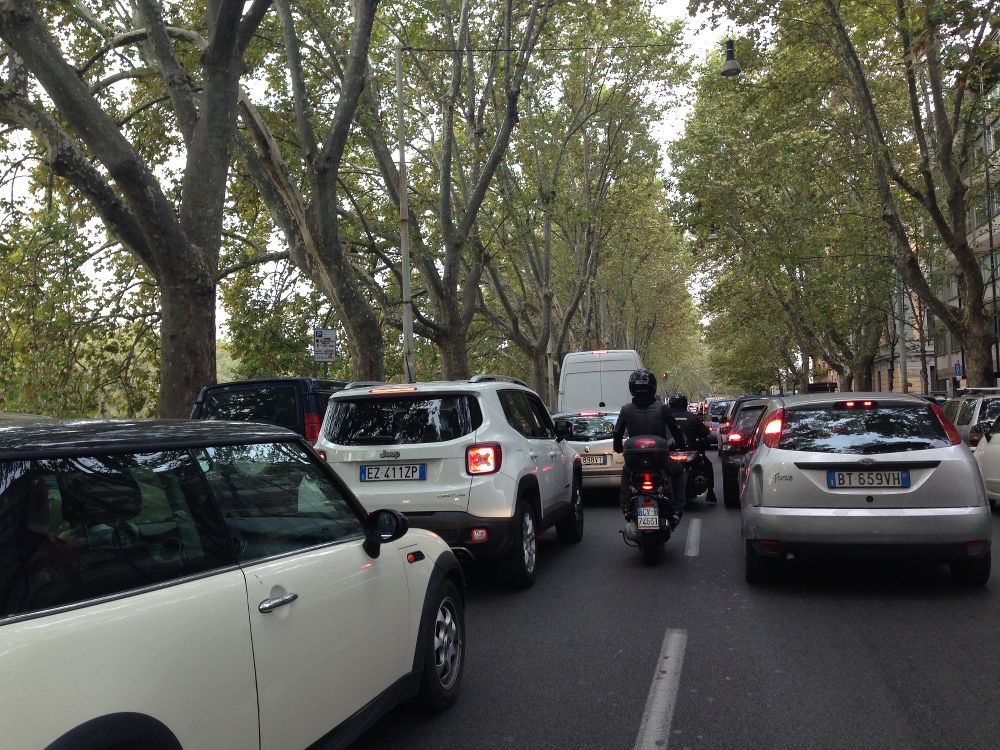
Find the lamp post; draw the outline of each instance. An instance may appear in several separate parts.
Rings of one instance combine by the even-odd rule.
[[[413,342],[413,313],[411,289],[410,254],[410,241],[408,215],[408,181],[405,146],[406,142],[405,136],[403,110],[403,75],[402,60],[403,44],[396,46],[396,76],[398,119],[399,187],[398,186],[401,263],[401,284],[404,373],[408,384],[416,381]]]

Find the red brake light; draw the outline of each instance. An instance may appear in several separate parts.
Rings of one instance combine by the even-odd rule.
[[[958,445],[962,442],[961,437],[955,427],[938,405],[931,403],[928,407],[938,420],[944,430],[951,445]]]
[[[762,440],[765,445],[770,448],[777,448],[783,429],[783,409],[779,409],[772,413],[764,428]]]
[[[638,438],[634,438],[632,442],[633,446],[637,449],[647,449],[654,448],[656,444],[656,440],[653,438],[646,438],[640,437]]]
[[[310,442],[314,442],[319,438],[321,422],[319,415],[315,413],[306,413],[304,416],[304,435],[306,440]]]
[[[653,474],[642,474],[641,477],[642,483],[640,488],[644,491],[653,491],[654,488],[653,483]]]
[[[594,354],[607,354],[609,350],[592,350],[591,353]]]
[[[729,432],[726,438],[728,442],[732,443],[736,443],[741,442],[743,438],[741,434],[734,432]]]
[[[578,416],[583,417],[593,417],[600,416],[601,412],[578,412]]]
[[[494,444],[471,445],[467,450],[467,470],[470,475],[482,475],[496,473],[500,468],[502,456],[502,451],[500,445]]]

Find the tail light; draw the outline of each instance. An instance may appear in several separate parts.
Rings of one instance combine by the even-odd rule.
[[[726,438],[727,442],[732,443],[740,443],[743,439],[742,434],[735,432],[730,432]]]
[[[320,459],[325,462],[327,461],[327,454],[325,450],[317,450],[316,452]]]
[[[656,439],[654,438],[643,437],[633,438],[632,442],[635,449],[648,449],[655,448],[656,444]]]
[[[866,409],[873,408],[878,404],[871,400],[848,400],[839,404],[840,407],[846,409],[852,409],[861,408]]]
[[[938,405],[932,403],[927,406],[937,419],[944,430],[951,445],[957,445],[961,444],[962,440],[960,435],[955,427]]]
[[[770,415],[763,429],[762,441],[768,448],[777,448],[780,440],[783,428],[783,409],[778,409]]]
[[[654,490],[653,478],[653,474],[641,474],[641,489],[644,491],[650,491],[650,492]]]
[[[466,454],[467,458],[467,470],[470,475],[485,475],[496,473],[501,466],[502,454],[501,446],[497,444],[478,444],[469,447]]]
[[[304,435],[306,440],[310,442],[315,442],[318,438],[320,434],[321,421],[318,413],[306,413],[304,416]]]

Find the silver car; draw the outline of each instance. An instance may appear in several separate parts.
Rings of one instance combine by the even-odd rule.
[[[623,456],[613,452],[613,432],[618,416],[617,412],[591,411],[556,414],[552,416],[557,428],[570,434],[567,443],[581,456],[583,487],[588,489],[599,488],[620,488],[623,464]]]
[[[755,583],[768,577],[782,560],[813,556],[877,557],[898,556],[937,560],[949,563],[954,580],[975,585],[985,584],[990,573],[991,516],[983,482],[971,452],[940,408],[914,396],[883,393],[837,393],[770,398],[751,440],[751,448],[740,471],[742,535],[745,541],[746,579]]]

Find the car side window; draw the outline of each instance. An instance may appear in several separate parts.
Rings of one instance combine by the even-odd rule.
[[[525,437],[532,438],[538,427],[537,423],[531,408],[524,396],[523,391],[512,389],[499,391],[498,395],[506,418],[511,427]]]
[[[555,439],[556,436],[554,424],[548,411],[539,398],[533,394],[524,394],[531,408],[534,418],[536,424],[534,437],[550,439]]]
[[[72,457],[29,461],[0,462],[0,618],[17,615],[121,593],[235,564],[227,536],[193,460],[186,451],[167,451],[147,454]]]
[[[214,447],[194,450],[195,455],[220,509],[229,535],[241,563],[330,543],[363,537],[363,526],[358,516],[335,484],[310,457],[305,448],[294,442]]]
[[[966,425],[970,423],[972,419],[976,404],[976,399],[967,399],[962,402],[958,415],[957,424],[960,425]]]

